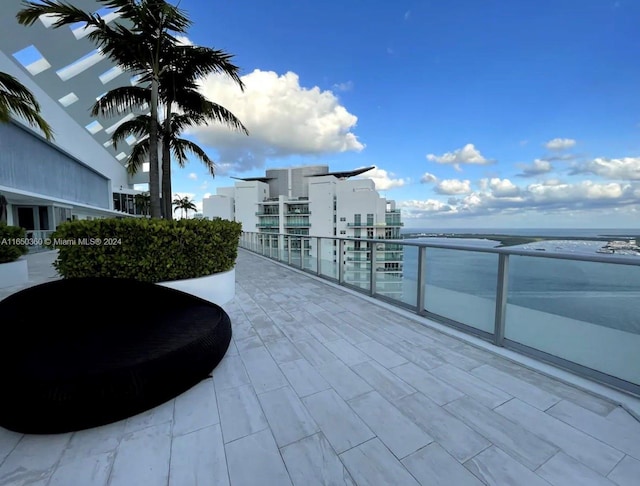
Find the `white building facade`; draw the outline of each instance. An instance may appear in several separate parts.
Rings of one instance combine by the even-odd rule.
[[[290,253],[293,259],[317,261],[332,268],[341,265],[346,283],[365,288],[371,284],[371,264],[375,269],[375,283],[378,294],[397,297],[401,292],[403,254],[401,244],[355,241],[359,239],[400,240],[401,215],[394,202],[381,197],[376,190],[373,180],[354,176],[366,173],[372,167],[349,172],[329,172],[328,166],[318,165],[266,170],[266,177],[239,179],[233,187],[219,188],[216,195],[203,200],[203,216],[209,218],[219,217],[240,222],[245,232],[256,232],[265,245],[277,247],[277,251]]]
[[[135,140],[128,140],[115,150],[110,141],[111,135],[119,123],[134,116],[128,113],[112,119],[93,119],[90,114],[91,107],[100,96],[113,88],[133,82],[130,75],[116,67],[98,51],[86,37],[85,29],[77,26],[53,29],[51,20],[43,17],[31,27],[19,25],[15,16],[21,6],[21,0],[2,0],[3,14],[0,18],[0,70],[15,77],[32,92],[40,104],[42,117],[53,127],[54,139],[49,143],[39,133],[17,117],[9,123],[0,124],[0,192],[8,201],[7,224],[26,228],[32,236],[45,234],[65,220],[125,216],[141,212],[136,208],[134,184],[148,182],[148,172],[132,177],[128,175],[125,164]],[[98,12],[109,22],[117,18],[117,13],[100,10],[101,5],[94,0],[77,0],[72,4],[88,11]]]

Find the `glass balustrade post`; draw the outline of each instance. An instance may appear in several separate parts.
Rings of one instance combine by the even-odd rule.
[[[376,250],[376,246],[375,242],[369,242],[370,256],[370,292],[369,292],[371,296],[374,296],[376,292]]]
[[[291,236],[286,236],[287,241],[287,245],[288,265],[291,266],[292,264],[291,245]]]
[[[418,259],[417,282],[417,294],[416,298],[417,312],[419,314],[424,315],[426,311],[425,301],[426,279],[426,247],[423,246],[418,248]]]
[[[504,346],[506,310],[507,308],[508,286],[508,273],[509,255],[504,253],[499,254],[496,296],[495,322],[494,335],[494,343],[498,346]]]
[[[321,240],[323,240],[319,237],[315,237],[316,243],[316,273],[319,277],[321,274]]]
[[[344,264],[343,259],[344,249],[344,245],[345,241],[342,239],[338,239],[338,250],[339,248],[338,257],[338,280],[339,284],[344,284]]]

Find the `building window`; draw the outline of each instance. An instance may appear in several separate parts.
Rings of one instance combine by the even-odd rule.
[[[346,231],[345,230],[341,230],[340,233],[341,235],[345,235],[346,233]]]
[[[340,222],[346,222],[346,217],[341,217],[340,220]]]
[[[355,214],[354,217],[354,224],[359,225],[361,224],[361,214]]]
[[[374,215],[372,214],[367,214],[367,226],[372,226],[374,223]]]

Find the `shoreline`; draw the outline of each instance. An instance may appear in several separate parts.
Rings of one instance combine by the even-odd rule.
[[[560,240],[575,241],[601,241],[606,243],[616,240],[626,241],[635,239],[640,241],[640,237],[626,237],[610,235],[592,236],[523,236],[489,233],[407,233],[402,235],[403,239],[436,237],[441,238],[466,239],[485,239],[499,242],[498,247],[505,247],[535,243],[543,241],[556,241]]]

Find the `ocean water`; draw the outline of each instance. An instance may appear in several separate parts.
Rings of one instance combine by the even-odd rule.
[[[539,256],[511,256],[509,263],[509,282],[508,303],[595,324],[640,334],[640,266],[574,261],[544,258],[541,251]],[[498,255],[478,252],[427,248],[427,284],[480,297],[495,299],[496,290]],[[601,241],[566,241],[562,237],[634,236],[640,234],[640,230],[584,229],[548,229],[506,230],[502,229],[472,230],[468,229],[424,230],[409,229],[404,232],[445,233],[471,233],[504,234],[528,236],[557,236],[559,240],[510,247],[516,249],[529,249],[544,248],[555,253],[576,253],[603,256],[594,252],[605,243]],[[404,277],[408,290],[417,279],[417,249],[406,247],[404,257]],[[419,238],[426,241],[469,246],[490,247],[497,246],[497,242],[478,239],[439,238]],[[640,255],[627,258],[640,259]]]

